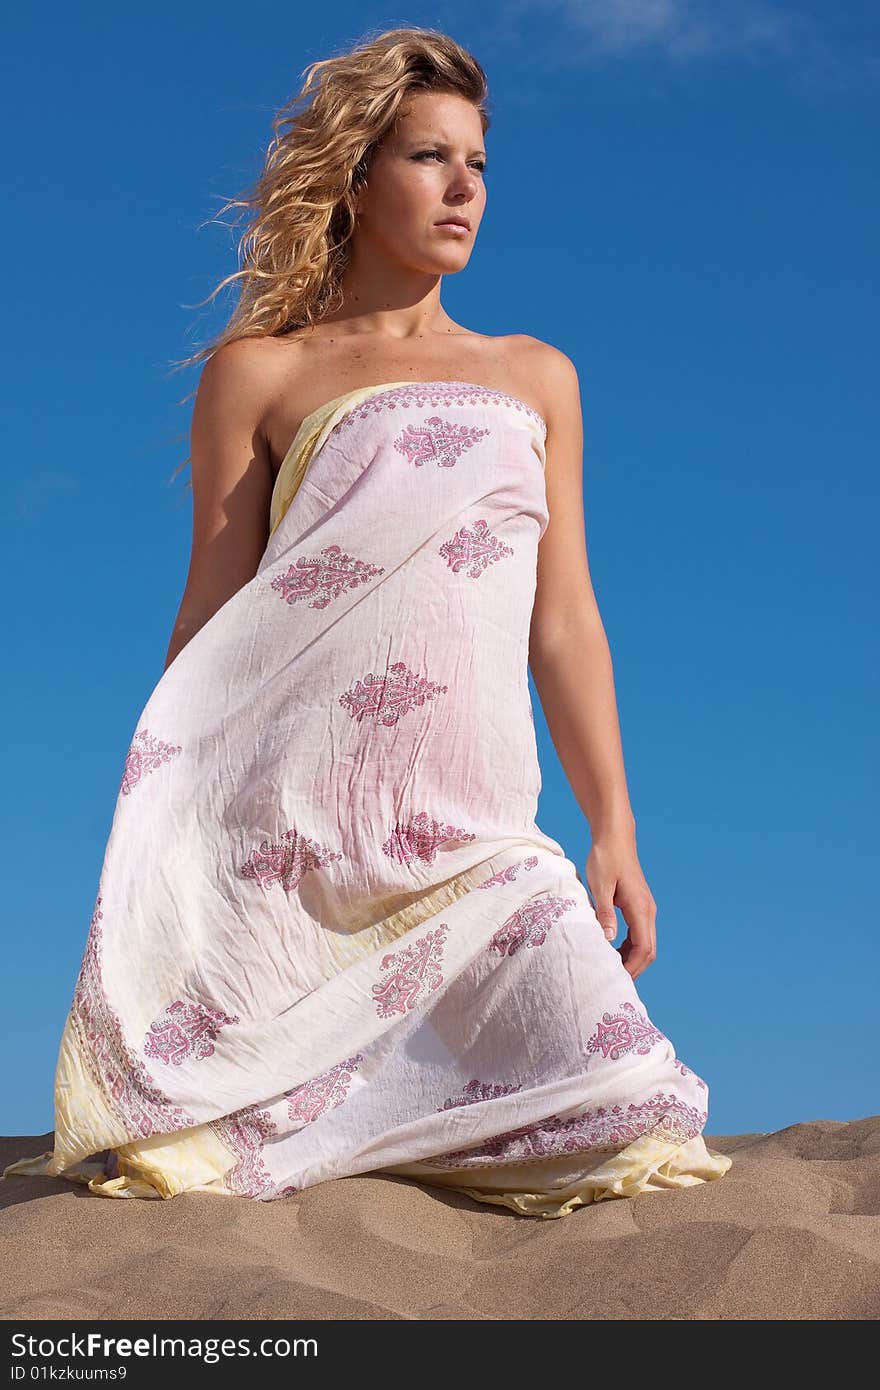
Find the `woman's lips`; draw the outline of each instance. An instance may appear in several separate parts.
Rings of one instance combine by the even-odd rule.
[[[463,236],[469,235],[470,229],[459,223],[441,222],[434,225],[442,230],[451,232],[458,235]]]

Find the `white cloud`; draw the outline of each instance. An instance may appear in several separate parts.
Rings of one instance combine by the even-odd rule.
[[[562,22],[569,37],[579,37],[585,50],[597,56],[663,55],[677,62],[732,53],[755,53],[763,51],[789,57],[811,33],[806,17],[759,0],[558,0],[508,0],[504,10],[509,18],[540,16]]]

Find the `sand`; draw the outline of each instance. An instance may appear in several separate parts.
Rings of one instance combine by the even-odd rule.
[[[0,1184],[0,1233],[4,1254],[0,1300],[1,1320],[94,1318],[398,1320],[625,1319],[871,1319],[880,1316],[880,1116],[847,1122],[815,1121],[764,1134],[705,1137],[709,1148],[733,1155],[734,1165],[722,1179],[696,1187],[604,1201],[554,1221],[538,1220],[399,1178],[363,1176],[320,1184],[291,1198],[270,1203],[196,1193],[165,1201],[110,1201],[64,1180],[13,1175]],[[53,1147],[50,1135],[0,1139],[0,1166]]]

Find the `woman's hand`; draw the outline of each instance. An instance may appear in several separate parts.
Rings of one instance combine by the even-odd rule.
[[[655,925],[657,908],[639,863],[634,837],[631,832],[619,832],[594,839],[586,864],[587,885],[597,917],[609,941],[613,941],[617,931],[616,907],[620,908],[628,929],[627,937],[618,949],[624,966],[634,979],[656,959],[656,936]]]

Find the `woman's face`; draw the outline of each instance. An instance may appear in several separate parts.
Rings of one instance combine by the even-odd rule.
[[[414,271],[441,275],[463,269],[469,258],[485,205],[486,193],[482,171],[486,161],[481,118],[475,106],[461,95],[415,92],[406,102],[396,125],[375,150],[365,186],[357,198],[358,223],[355,232],[359,252],[370,248]],[[463,230],[440,225],[449,218],[463,219],[470,225]]]

